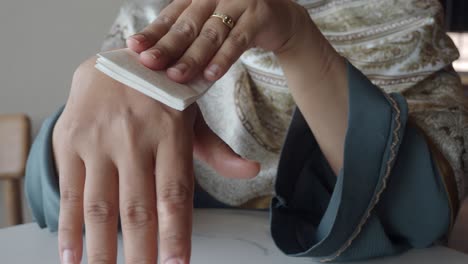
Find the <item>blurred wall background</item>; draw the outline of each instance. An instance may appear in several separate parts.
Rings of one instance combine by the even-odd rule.
[[[28,114],[31,118],[34,137],[43,120],[65,102],[67,98],[72,75],[76,67],[86,58],[98,52],[102,41],[109,29],[123,0],[1,0],[0,5],[0,113],[15,113],[20,112]],[[3,195],[0,183],[0,227],[4,226]],[[30,221],[29,211],[26,219]]]

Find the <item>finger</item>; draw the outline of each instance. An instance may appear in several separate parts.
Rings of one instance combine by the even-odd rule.
[[[61,263],[68,264],[79,264],[82,258],[83,240],[83,194],[85,179],[85,173],[84,164],[77,154],[66,151],[60,151],[56,153],[58,168],[60,192],[60,199],[59,230],[58,229],[59,250],[61,259]]]
[[[118,201],[118,184],[117,171],[111,161],[105,158],[94,158],[85,161],[86,169],[86,178],[84,196],[84,206],[87,254],[88,258],[88,263],[116,263],[117,249]]]
[[[189,6],[191,1],[183,0],[175,0],[167,6],[161,11],[157,18],[140,32],[132,36],[127,39],[127,46],[134,51],[140,53],[155,45],[169,30],[183,11]]]
[[[253,16],[246,11],[242,15],[236,25],[232,30],[223,44],[205,70],[204,75],[207,80],[215,81],[222,77],[239,58],[245,51],[254,46],[254,38],[256,34],[256,22],[251,18],[256,16]]]
[[[195,125],[194,152],[197,158],[210,166],[221,175],[230,178],[247,179],[255,177],[260,171],[260,163],[243,158],[237,154],[218,136],[213,132],[202,118],[197,118]]]
[[[142,53],[141,52],[140,60],[144,65],[154,70],[160,70],[167,67],[167,65],[180,58],[188,47],[192,44],[199,34],[202,27],[205,22],[213,12],[215,7],[216,1],[192,1],[192,4],[182,13],[174,24],[167,33],[157,42],[155,46]]]
[[[204,25],[199,35],[184,54],[175,65],[174,67],[169,68],[167,72],[169,77],[178,82],[187,82],[202,71],[207,65],[222,45],[231,30],[228,26],[223,23],[222,19],[215,17],[210,17]],[[229,15],[234,21],[238,20],[244,10],[242,6],[233,1],[228,2],[224,1],[219,4],[214,12],[221,14]]]
[[[146,153],[140,153],[136,150],[125,151],[125,156],[119,161],[120,197],[120,209],[124,244],[124,248],[126,263],[156,263],[157,257],[157,227],[156,204],[155,182],[154,175],[154,157],[152,151]]]
[[[171,130],[175,133],[170,133],[168,138],[162,142],[158,147],[156,170],[157,202],[159,227],[160,255],[161,263],[166,264],[188,264],[190,259],[192,223],[193,199],[194,180],[193,173],[193,161],[191,136],[185,135],[186,131],[191,131],[187,128],[182,128]]]

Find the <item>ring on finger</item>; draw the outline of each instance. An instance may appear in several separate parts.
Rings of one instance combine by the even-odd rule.
[[[235,26],[235,24],[234,20],[231,16],[224,14],[216,12],[214,12],[213,15],[210,16],[213,17],[221,19],[223,23],[224,24],[231,29]]]

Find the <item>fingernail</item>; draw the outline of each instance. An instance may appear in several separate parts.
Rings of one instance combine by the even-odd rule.
[[[151,60],[156,60],[160,58],[161,56],[161,52],[158,50],[153,50],[151,51],[146,51],[142,53],[141,54],[142,57],[146,57],[146,59]]]
[[[169,70],[174,72],[175,73],[179,75],[183,75],[187,70],[188,69],[188,65],[185,63],[180,63],[170,68]]]
[[[74,254],[71,250],[67,249],[68,250],[64,250],[62,256],[63,264],[75,264],[75,259]]]
[[[146,36],[142,34],[136,34],[130,37],[129,38],[129,39],[134,41],[138,43],[138,44],[142,43],[146,41]]]
[[[221,69],[219,65],[215,64],[214,64],[210,66],[209,66],[207,70],[206,69],[206,74],[211,77],[217,77],[219,74]]]
[[[182,264],[182,261],[178,259],[175,258],[167,260],[164,264]]]

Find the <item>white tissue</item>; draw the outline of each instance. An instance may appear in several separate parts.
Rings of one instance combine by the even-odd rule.
[[[141,64],[138,59],[138,54],[128,49],[121,49],[105,52],[98,54],[98,58],[95,67],[102,72],[112,78],[152,98],[168,106],[181,111],[185,109],[203,95],[214,83],[206,80],[201,75],[188,83],[181,84],[171,80],[167,76],[165,71],[154,71]]]

